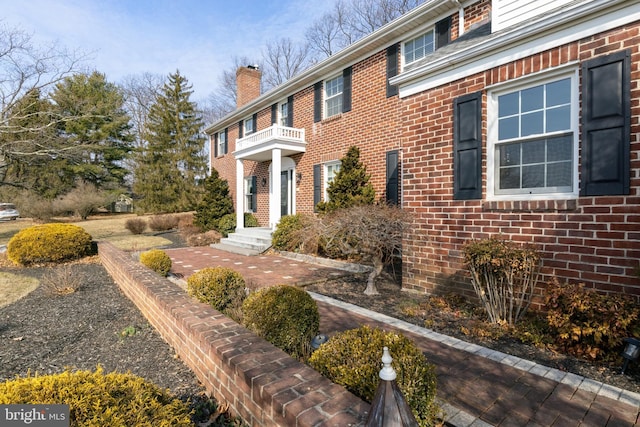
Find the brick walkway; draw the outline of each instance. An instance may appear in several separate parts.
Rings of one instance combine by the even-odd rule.
[[[417,343],[437,369],[438,381],[438,397],[442,400],[449,424],[460,427],[509,426],[595,426],[640,426],[640,394],[619,389],[582,377],[553,369],[430,331],[384,315],[318,295],[314,295],[318,302],[321,318],[321,332],[329,334],[367,324],[388,329],[398,329]],[[185,278],[194,272],[205,267],[227,266],[241,272],[247,282],[262,286],[307,283],[345,274],[339,270],[291,260],[275,255],[248,257],[206,247],[165,250],[173,260],[172,272]]]

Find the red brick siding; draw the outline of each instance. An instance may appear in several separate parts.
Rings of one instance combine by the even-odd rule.
[[[416,95],[403,100],[404,158],[404,208],[413,214],[413,222],[406,236],[403,252],[403,284],[404,288],[427,292],[458,291],[471,294],[463,263],[463,246],[470,239],[479,239],[499,234],[508,239],[535,245],[544,256],[543,272],[546,278],[552,275],[571,282],[582,282],[601,291],[640,295],[640,278],[636,275],[640,264],[640,104],[640,52],[639,23],[553,49]],[[453,98],[482,89],[486,86],[502,82],[572,61],[581,60],[627,48],[632,50],[631,194],[627,196],[603,197],[582,197],[577,200],[511,202],[453,201],[452,153]],[[483,113],[483,159],[486,154],[486,132],[487,112],[485,91]],[[483,163],[483,186],[486,190],[486,163]]]

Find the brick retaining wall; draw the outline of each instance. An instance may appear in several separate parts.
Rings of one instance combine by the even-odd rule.
[[[228,402],[233,414],[237,414],[252,426],[347,426],[362,425],[370,406],[346,390],[323,377],[311,368],[290,357],[285,353],[207,305],[194,300],[175,284],[133,260],[131,256],[107,242],[99,242],[99,253],[103,265],[128,298],[132,300],[147,319],[197,376],[208,392],[218,400]]]

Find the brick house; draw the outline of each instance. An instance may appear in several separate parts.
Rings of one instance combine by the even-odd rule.
[[[231,185],[237,212],[253,211],[262,226],[272,229],[283,214],[312,213],[317,202],[326,198],[326,189],[349,146],[357,144],[379,198],[399,205],[414,218],[403,242],[403,288],[425,292],[470,291],[463,274],[462,248],[466,241],[495,235],[536,245],[544,256],[543,273],[611,292],[640,294],[640,5],[631,0],[533,0],[525,3],[514,0],[431,0],[267,93],[259,95],[260,71],[251,66],[238,70],[238,109],[205,129],[211,139],[211,164]]]

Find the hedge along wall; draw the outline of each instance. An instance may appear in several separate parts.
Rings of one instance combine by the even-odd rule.
[[[103,265],[128,298],[132,300],[148,320],[197,376],[208,392],[218,400],[228,402],[232,411],[253,426],[307,426],[362,425],[370,406],[346,390],[323,377],[311,368],[295,360],[269,343],[207,305],[194,300],[175,284],[140,264],[108,242],[100,242],[99,253]]]

